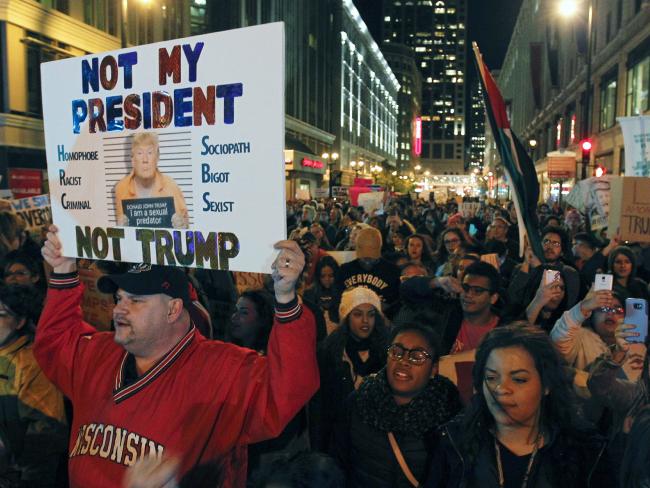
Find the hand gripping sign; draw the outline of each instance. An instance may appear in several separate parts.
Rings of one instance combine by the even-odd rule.
[[[65,255],[86,258],[268,273],[274,256],[273,243],[286,237],[283,148],[284,144],[284,24],[275,23],[50,62],[42,65],[44,122],[53,219],[59,228]]]

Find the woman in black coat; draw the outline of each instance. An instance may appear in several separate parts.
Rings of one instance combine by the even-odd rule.
[[[335,429],[335,442],[331,453],[338,461],[346,474],[348,487],[405,488],[420,484],[424,480],[433,452],[436,429],[459,411],[461,406],[458,390],[449,379],[436,374],[437,364],[440,349],[438,337],[430,328],[420,325],[404,325],[394,330],[389,348],[387,366],[378,373],[367,378],[358,390],[349,396]]]

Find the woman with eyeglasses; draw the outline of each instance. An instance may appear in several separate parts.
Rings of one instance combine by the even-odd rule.
[[[436,266],[436,276],[448,276],[452,275],[459,256],[458,253],[462,244],[466,240],[462,232],[456,228],[446,228],[441,235],[439,246],[435,256]]]
[[[563,362],[547,335],[540,329],[526,324],[516,323],[494,329],[486,336],[477,350],[473,372],[474,395],[464,414],[441,428],[439,442],[425,487],[432,488],[480,487],[573,488],[614,486],[604,455],[605,442],[575,415],[574,396],[564,371]]]
[[[386,363],[387,332],[381,307],[381,300],[375,292],[366,287],[356,287],[345,291],[341,296],[339,308],[339,325],[318,347],[318,361],[320,373],[320,389],[311,404],[311,424],[312,446],[327,453],[331,442],[332,428],[347,396],[359,387],[365,377],[380,370]]]
[[[379,372],[367,378],[358,390],[347,398],[343,415],[336,426],[334,454],[347,476],[347,487],[400,488],[419,486],[424,480],[435,446],[435,433],[438,427],[453,417],[461,408],[458,391],[451,381],[437,374],[437,363],[439,355],[439,339],[429,327],[414,323],[395,328],[387,352],[387,366]]]

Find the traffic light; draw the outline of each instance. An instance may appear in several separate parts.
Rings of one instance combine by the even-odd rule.
[[[586,179],[587,169],[590,164],[592,147],[593,147],[591,139],[585,139],[580,142],[580,147],[582,151],[582,160],[581,158],[582,166],[582,179]]]
[[[594,169],[594,176],[596,177],[600,177],[606,174],[607,173],[607,169],[601,165],[597,164]]]

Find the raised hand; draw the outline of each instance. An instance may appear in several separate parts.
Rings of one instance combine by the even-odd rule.
[[[272,265],[272,276],[274,283],[275,297],[278,303],[287,303],[294,299],[296,295],[296,285],[303,272],[305,264],[305,256],[297,242],[290,240],[284,240],[276,243],[273,248],[281,250],[278,256]]]
[[[76,258],[63,257],[62,252],[62,246],[58,236],[58,228],[54,225],[50,225],[47,233],[47,237],[41,250],[41,253],[46,262],[52,267],[55,273],[68,273],[76,270]]]

